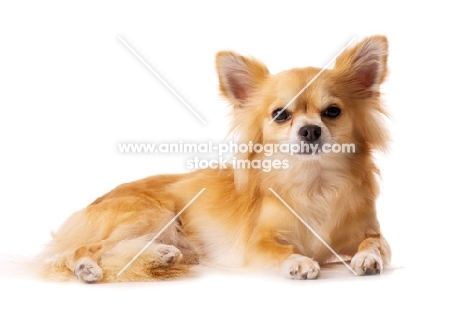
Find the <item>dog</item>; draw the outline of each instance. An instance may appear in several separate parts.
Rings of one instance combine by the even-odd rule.
[[[389,245],[381,233],[376,214],[376,200],[379,194],[378,171],[372,152],[388,148],[389,136],[383,123],[387,113],[381,100],[380,87],[387,75],[388,42],[385,36],[371,36],[348,48],[336,58],[334,67],[320,72],[319,68],[295,68],[272,75],[261,61],[229,51],[221,51],[215,56],[220,92],[232,107],[232,133],[240,143],[317,146],[316,153],[309,150],[268,154],[251,150],[235,155],[236,159],[249,163],[268,160],[283,164],[269,171],[247,167],[230,166],[222,169],[202,169],[183,174],[153,176],[119,186],[69,217],[54,234],[40,257],[43,276],[54,279],[77,279],[85,283],[162,280],[186,276],[194,265],[200,263],[230,267],[277,268],[285,277],[295,279],[314,279],[319,276],[320,266],[336,259],[327,245],[343,258],[352,258],[348,266],[358,275],[379,273],[390,263],[391,253]],[[353,144],[355,152],[325,152],[324,147],[334,144]],[[152,239],[166,226],[165,230],[151,243]],[[304,88],[313,79],[313,83]]]

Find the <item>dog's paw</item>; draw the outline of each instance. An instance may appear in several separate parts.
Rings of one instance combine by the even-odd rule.
[[[368,251],[362,251],[355,254],[351,261],[351,268],[359,275],[370,275],[380,273],[383,271],[383,264],[382,259],[379,253]]]
[[[101,281],[103,277],[103,273],[101,268],[93,261],[89,258],[82,258],[76,262],[74,269],[74,273],[77,278],[81,281],[87,283],[95,283]]]
[[[158,261],[159,265],[168,266],[176,263],[179,262],[182,257],[182,255],[179,249],[174,246],[170,245],[160,244],[157,247]]]
[[[312,259],[298,254],[293,254],[285,261],[282,263],[281,270],[284,275],[289,278],[306,280],[307,279],[314,279],[318,277],[320,271],[320,267],[318,263]]]

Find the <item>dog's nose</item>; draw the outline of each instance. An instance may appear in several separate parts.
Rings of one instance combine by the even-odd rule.
[[[299,129],[299,136],[308,142],[313,142],[319,139],[321,135],[321,127],[314,125],[306,125],[308,126],[304,126]]]

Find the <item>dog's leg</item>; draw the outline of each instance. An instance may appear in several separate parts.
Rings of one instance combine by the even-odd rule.
[[[183,256],[181,252],[177,247],[170,245],[155,243],[150,244],[125,270],[121,270],[148,244],[148,239],[143,238],[120,241],[116,246],[109,251],[104,253],[99,263],[104,271],[104,282],[111,282],[134,281],[146,281],[158,279],[168,279],[185,275],[188,271],[188,265],[183,265],[179,264]]]
[[[59,229],[53,235],[53,239],[45,248],[38,258],[42,264],[41,271],[42,276],[49,279],[68,279],[75,276],[81,281],[89,283],[127,280],[128,281],[143,281],[158,278],[169,278],[180,275],[189,269],[181,266],[196,263],[196,253],[183,235],[180,222],[173,222],[160,234],[156,243],[152,243],[142,255],[118,277],[114,276],[174,217],[176,210],[175,201],[170,193],[161,190],[161,194],[155,190],[174,179],[169,176],[161,177],[162,181],[148,179],[120,186],[109,193],[99,198],[86,208],[71,215]],[[187,254],[184,262],[179,264],[181,257],[181,251]]]
[[[318,263],[311,258],[298,254],[292,254],[289,258],[282,263],[281,267],[281,271],[284,276],[293,278],[294,279],[300,279],[304,280],[309,279],[314,279],[318,277],[320,271],[320,267]]]
[[[253,244],[255,249],[256,259],[266,262],[272,262],[279,266],[281,274],[288,278],[305,280],[306,279],[314,279],[318,277],[320,270],[319,264],[311,258],[299,254],[296,248],[292,245],[285,245],[281,244],[277,241],[273,230],[263,230],[263,233],[259,239]]]
[[[389,246],[387,242],[383,237],[379,235],[370,236],[360,243],[357,253],[353,257],[351,261],[351,266],[355,272],[359,275],[369,275],[383,272],[384,265],[388,264],[390,260],[391,255]]]
[[[82,257],[77,261],[75,265],[74,272],[75,276],[81,281],[85,283],[95,283],[101,281],[103,277],[103,273],[101,267],[94,261],[88,257]]]
[[[76,250],[74,256],[74,267],[73,272],[76,277],[81,281],[85,283],[95,283],[101,281],[103,278],[103,272],[97,261],[100,256],[102,248],[102,244],[97,244],[89,247],[82,247]]]
[[[155,243],[150,244],[144,252],[137,257],[127,269],[123,270],[121,275],[117,275],[149,241],[144,237],[135,239],[125,240],[116,244],[111,248],[103,252],[101,248],[97,251],[95,246],[91,247],[82,247],[75,252],[74,268],[73,271],[76,277],[81,281],[85,283],[96,283],[101,281],[108,282],[131,281],[145,281],[157,279],[167,279],[186,274],[188,270],[188,265],[181,266],[177,265],[183,257],[180,250],[175,246],[163,244]]]
[[[104,248],[100,248],[96,251],[95,246],[79,248],[75,253],[74,259],[71,264],[74,268],[73,271],[76,277],[81,281],[85,283],[110,282],[137,281],[148,281],[158,279],[168,279],[185,276],[189,271],[189,265],[197,263],[196,256],[189,253],[189,258],[186,260],[182,260],[183,256],[180,250],[174,246],[155,242],[149,245],[126,269],[122,270],[147,244],[149,240],[145,237],[126,240],[116,243],[110,243]]]

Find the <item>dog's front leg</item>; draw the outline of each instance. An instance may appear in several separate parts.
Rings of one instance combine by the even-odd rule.
[[[369,275],[383,272],[384,265],[388,264],[390,260],[391,253],[390,252],[390,248],[386,240],[379,234],[374,235],[368,236],[361,242],[359,246],[358,251],[353,257],[351,261],[351,266],[355,272],[359,275]]]
[[[289,277],[295,279],[314,279],[318,277],[320,271],[320,267],[318,263],[311,258],[298,254],[293,254],[282,263],[280,268],[281,272],[284,276]]]
[[[318,277],[320,270],[319,264],[311,258],[301,255],[293,245],[285,245],[278,242],[273,230],[264,229],[252,245],[255,250],[256,260],[261,260],[261,262],[268,262],[276,264],[279,268],[282,275],[289,278],[298,279],[314,279]]]

